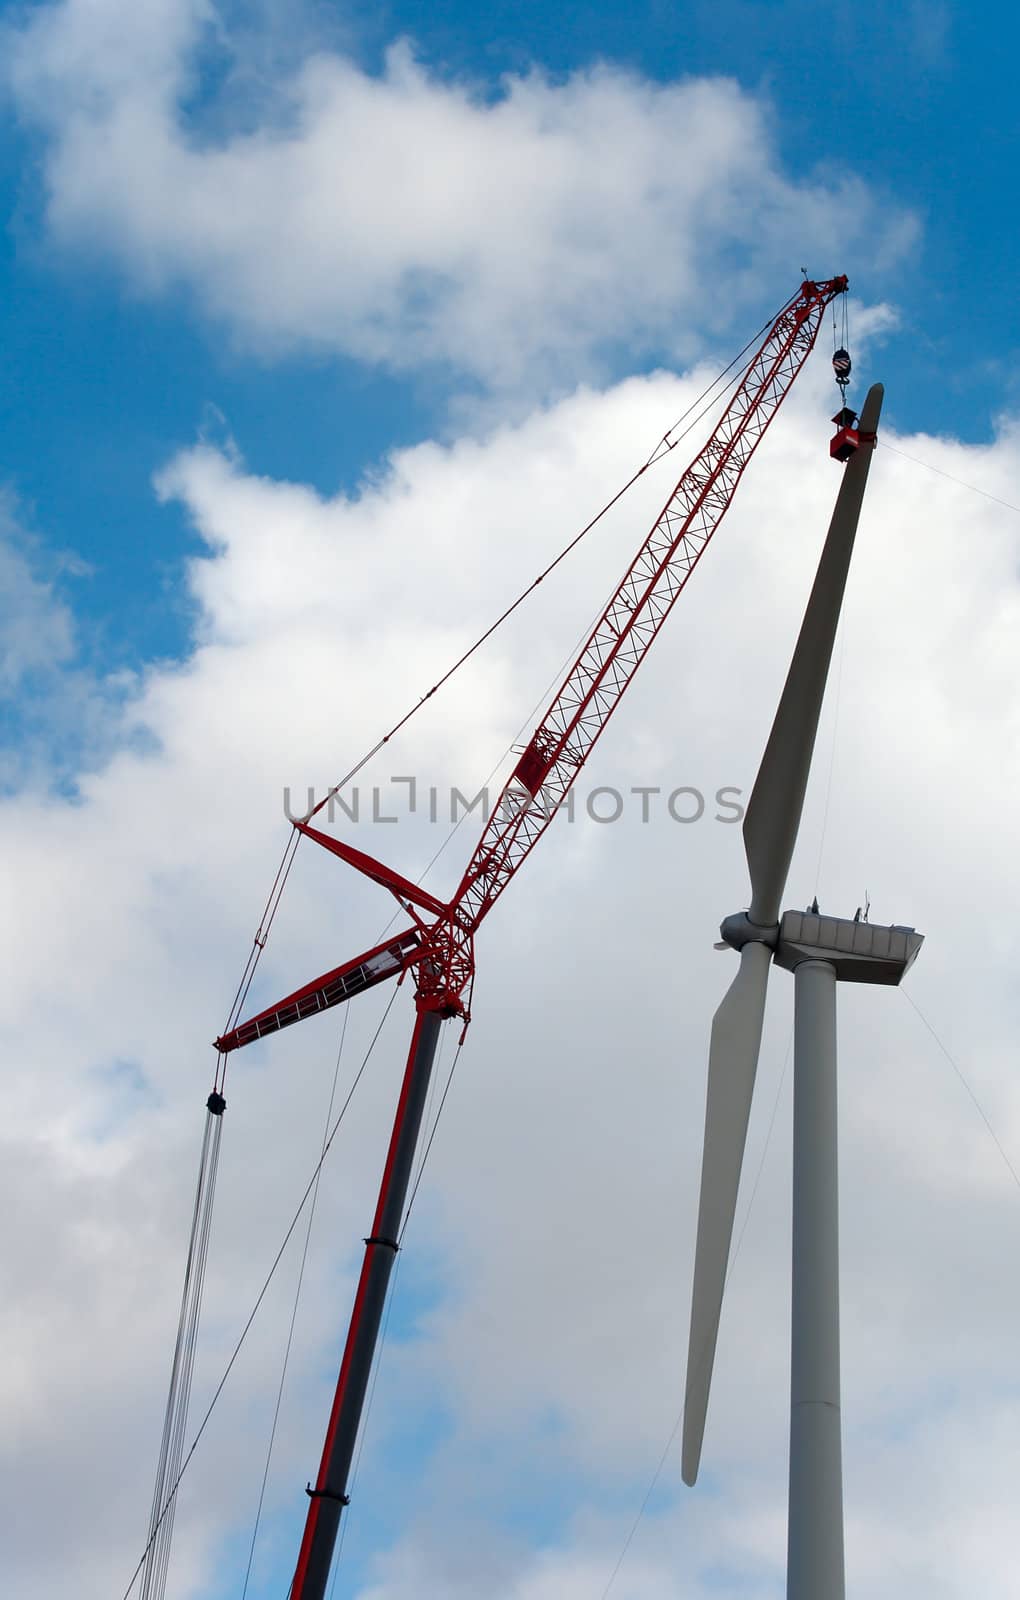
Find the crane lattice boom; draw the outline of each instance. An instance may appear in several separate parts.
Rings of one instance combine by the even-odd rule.
[[[848,288],[845,276],[822,281],[806,280],[773,322],[706,445],[683,474],[627,570],[565,680],[520,757],[488,819],[456,893],[444,904],[372,858],[302,822],[294,823],[300,831],[390,889],[414,920],[402,933],[318,979],[217,1040],[220,1051],[230,1051],[413,967],[420,1007],[466,1017],[465,998],[474,973],[473,934],[553,819],[732,501],[741,476],[815,342],[827,304]]]

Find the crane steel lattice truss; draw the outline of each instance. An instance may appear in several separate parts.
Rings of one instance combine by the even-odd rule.
[[[466,1022],[474,969],[473,935],[555,815],[730,504],[740,477],[816,340],[826,306],[849,286],[844,275],[822,282],[806,280],[774,320],[707,444],[683,474],[507,781],[452,899],[443,902],[380,862],[302,821],[293,826],[392,893],[412,920],[402,932],[319,978],[225,1034],[215,1044],[225,1054],[414,968],[417,1017],[374,1220],[362,1270],[316,1486],[308,1488],[310,1503],[291,1600],[319,1600],[325,1592],[375,1345],[399,1229],[441,1018],[459,1016]]]
[[[769,330],[712,437],[679,481],[506,783],[453,897],[446,904],[369,856],[299,820],[294,827],[393,892],[414,922],[403,932],[310,983],[217,1040],[217,1047],[225,1053],[335,1004],[395,974],[416,966],[418,1002],[445,1015],[466,1015],[463,998],[474,972],[473,934],[553,818],[728,507],[742,473],[814,343],[826,305],[848,287],[846,277],[820,282],[806,281]],[[430,925],[417,912],[433,917]]]

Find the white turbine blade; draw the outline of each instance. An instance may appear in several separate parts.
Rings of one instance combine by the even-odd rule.
[[[742,1162],[760,1044],[771,952],[770,948],[756,941],[743,946],[739,971],[717,1010],[713,1021],[709,1061],[705,1133],[688,1357],[683,1436],[682,1473],[684,1481],[692,1486],[697,1476]]]
[[[866,442],[848,461],[786,682],[744,819],[743,833],[752,889],[749,917],[754,924],[765,927],[775,925],[797,836],[825,686],[863,496],[873,450]],[[875,384],[866,397],[859,424],[861,433],[876,433],[884,390]]]

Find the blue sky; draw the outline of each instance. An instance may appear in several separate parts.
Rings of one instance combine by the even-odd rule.
[[[369,72],[379,72],[386,47],[406,36],[429,71],[497,98],[503,74],[542,70],[556,80],[605,60],[661,84],[692,76],[726,76],[760,98],[784,169],[798,178],[855,174],[919,220],[918,242],[892,263],[870,262],[867,238],[854,239],[837,261],[791,262],[781,281],[761,281],[754,310],[765,312],[780,300],[803,263],[818,274],[846,269],[860,295],[894,302],[901,323],[885,349],[896,424],[977,441],[989,439],[995,417],[1016,399],[1016,316],[1005,271],[1016,250],[1016,209],[1009,203],[1016,152],[1012,65],[1018,25],[1011,11],[907,3],[823,19],[812,4],[637,5],[618,11],[524,5],[486,7],[484,18],[457,5],[305,8],[306,43],[337,43]],[[8,100],[0,175],[7,224],[2,245],[3,428],[0,470],[45,546],[75,552],[93,570],[69,592],[83,619],[82,644],[104,668],[180,651],[188,622],[173,594],[191,539],[180,517],[152,504],[151,474],[173,451],[222,419],[259,471],[315,483],[324,493],[351,487],[386,451],[442,428],[457,375],[435,369],[392,377],[369,364],[286,351],[273,360],[232,340],[186,289],[155,297],[134,293],[114,264],[90,261],[47,241],[40,167],[46,147],[18,121]],[[209,50],[203,80],[189,107],[199,139],[214,110],[223,63]],[[637,363],[625,348],[612,352],[611,376],[653,364],[664,352],[643,350]],[[251,8],[226,7],[227,25],[259,29]],[[662,162],[685,161],[685,151],[661,150]],[[25,7],[2,8],[15,25]],[[744,332],[746,316],[725,332]]]
[[[882,878],[896,914],[936,931],[915,982],[953,1049],[971,1051],[980,1092],[1007,1147],[1020,1148],[1020,1105],[1012,1086],[1016,936],[997,931],[984,983],[958,929],[973,903],[1017,888],[1015,807],[975,810],[977,797],[1012,792],[1017,756],[1017,518],[952,479],[1018,504],[1016,12],[937,2],[828,13],[798,0],[610,7],[181,0],[0,4],[0,575],[0,824],[13,887],[4,1032],[7,1214],[31,1200],[9,1271],[10,1427],[0,1483],[21,1484],[57,1451],[88,1462],[89,1494],[42,1566],[25,1509],[17,1592],[41,1600],[72,1570],[97,1594],[130,1573],[143,1525],[182,1254],[178,1248],[213,1035],[281,844],[281,791],[335,778],[616,488],[704,382],[795,288],[801,274],[849,273],[855,381],[885,380],[887,438],[950,477],[886,455],[875,474],[873,522],[824,741],[836,788],[810,800],[802,864],[853,905]],[[563,828],[492,938],[461,1101],[454,1099],[402,1275],[337,1600],[599,1600],[665,1442],[680,1395],[709,1000],[721,987],[713,926],[744,891],[735,830]],[[905,1007],[884,1036],[868,1007],[847,1008],[864,1087],[847,1107],[847,1302],[860,1308],[847,1353],[849,1530],[859,1600],[964,1600],[981,1547],[988,1600],[1012,1592],[1012,1508],[965,1491],[987,1436],[1005,1482],[1014,1468],[1016,1302],[996,1264],[1016,1243],[980,1127],[961,1134],[958,1091]],[[830,502],[828,327],[676,632],[606,740],[594,780],[748,786],[814,554],[809,537]],[[782,1406],[786,1169],[767,1128],[774,1095],[788,1112],[779,1016],[751,1141],[762,1164],[700,1500],[683,1496],[668,1465],[609,1600],[782,1593]],[[313,1160],[320,1128],[290,1119],[300,1097],[319,1098],[335,1036],[314,1029],[238,1067],[204,1382],[216,1370]],[[327,1192],[253,1596],[285,1592],[402,1045],[398,1020]],[[468,785],[512,739],[662,498],[657,479],[403,746],[396,769]],[[237,1594],[244,1561],[287,1305],[282,1290],[178,1523],[181,1595]],[[264,979],[281,992],[370,942],[378,902],[303,861]],[[365,845],[413,873],[439,842],[421,818]],[[57,1352],[56,1367],[65,1416],[36,1403]],[[941,1282],[964,1281],[942,1329]],[[906,1287],[894,1241],[909,1248],[918,1280]],[[365,1046],[376,1014],[366,1006],[351,1050]]]

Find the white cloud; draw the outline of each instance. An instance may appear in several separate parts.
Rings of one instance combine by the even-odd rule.
[[[122,701],[132,692],[133,678],[126,672],[99,677],[82,661],[68,582],[88,579],[88,568],[69,552],[55,555],[24,525],[15,496],[0,487],[0,709],[0,790],[68,780],[85,765],[100,762],[108,752],[111,704]]]
[[[74,651],[73,626],[70,610],[55,592],[53,584],[39,576],[33,565],[31,544],[18,523],[11,497],[0,492],[0,696],[9,699],[30,676],[49,673],[65,665]]]
[[[209,547],[187,578],[201,621],[188,661],[151,670],[114,729],[148,736],[82,778],[76,803],[17,793],[0,810],[14,914],[4,920],[3,1214],[1,1318],[9,1424],[0,1433],[0,1494],[11,1511],[4,1568],[22,1600],[49,1600],[73,1571],[82,1593],[120,1593],[142,1539],[210,1052],[283,838],[280,790],[333,779],[439,672],[645,455],[701,382],[662,375],[573,398],[482,438],[404,450],[350,501],[259,477],[239,459],[200,445],[167,464],[157,487],[184,506]],[[480,936],[476,1015],[408,1238],[408,1261],[435,1265],[436,1300],[388,1350],[366,1452],[404,1536],[380,1555],[363,1600],[593,1594],[607,1579],[681,1402],[709,1015],[732,970],[711,948],[716,922],[746,895],[737,829],[635,819],[610,827],[559,823]],[[1006,912],[1017,896],[1017,528],[1010,513],[880,449],[848,594],[839,694],[834,679],[788,901],[821,899],[851,911],[870,887],[876,916],[915,921],[929,936],[910,989],[965,1068],[1014,1162],[1020,1161],[1020,1104],[1012,1082],[1017,936]],[[1012,1593],[1014,1516],[986,1481],[1015,1482],[1015,1374],[1017,1193],[960,1085],[901,995],[843,995],[843,1209],[848,1558],[860,1599],[931,1597],[970,1600],[973,1551],[988,1600]],[[837,477],[825,453],[826,376],[820,360],[807,371],[755,460],[729,517],[594,760],[585,784],[749,784],[779,690]],[[733,1567],[733,1593],[780,1592],[783,1554],[790,1096],[787,1079],[726,1306],[701,1487],[680,1497],[672,1459],[612,1596],[708,1595]],[[295,1029],[233,1063],[199,1397],[217,1374],[315,1157],[337,1033],[334,1018]],[[369,786],[402,771],[471,789],[516,735],[662,501],[669,467],[650,476],[492,646],[365,775]],[[329,1169],[271,1501],[300,1513],[380,1159],[410,1007],[402,994]],[[282,1284],[201,1450],[180,1519],[180,1593],[200,1595],[214,1549],[251,1514],[288,1303]],[[371,942],[388,910],[385,897],[303,848],[260,974],[265,1000]],[[1016,476],[1018,435],[1007,427],[983,450],[932,438],[890,442],[998,493]],[[741,1215],[761,1156],[788,1038],[791,986],[776,973]],[[543,1550],[504,1518],[530,1465],[566,1509],[566,1523]],[[415,821],[357,830],[364,846],[416,875],[445,830]],[[448,1420],[413,1487],[396,1471],[401,1425],[427,1395]],[[38,1487],[56,1460],[78,1489],[57,1541]],[[467,851],[470,822],[428,881],[447,886]],[[379,1002],[352,1010],[350,1060],[368,1040]],[[470,1507],[469,1576],[449,1564]],[[834,777],[821,852],[826,776],[834,740]]]
[[[312,49],[296,67],[270,77],[253,127],[250,103],[232,128],[228,78],[227,110],[216,118],[198,86],[212,27],[208,5],[167,0],[145,8],[107,0],[99,12],[84,0],[67,0],[38,10],[20,32],[8,31],[8,77],[23,117],[43,130],[47,223],[54,239],[77,256],[83,245],[115,260],[142,292],[158,294],[184,284],[212,315],[264,350],[313,347],[402,370],[436,362],[490,385],[546,382],[561,392],[621,347],[688,359],[696,346],[695,326],[712,332],[738,324],[747,305],[762,311],[760,287],[802,261],[819,274],[840,271],[866,239],[869,265],[901,255],[915,234],[913,219],[880,202],[852,174],[791,176],[778,153],[768,104],[724,77],[656,84],[611,66],[594,66],[557,83],[536,70],[489,86],[444,79],[418,62],[408,41],[394,45],[379,76],[334,49]],[[220,29],[217,62],[231,47]]]

